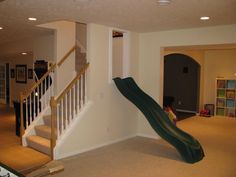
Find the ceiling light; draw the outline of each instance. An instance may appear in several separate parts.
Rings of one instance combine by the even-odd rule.
[[[2,28],[4,27],[0,27],[0,30],[4,29]]]
[[[20,53],[23,55],[27,55],[27,53],[25,52]]]
[[[158,5],[166,5],[170,4],[171,0],[157,0]]]
[[[27,19],[31,21],[36,21],[37,19],[38,18],[30,17]]]
[[[203,16],[199,18],[201,19],[199,20],[209,20],[211,18],[207,16]]]
[[[233,75],[236,76],[236,73]]]

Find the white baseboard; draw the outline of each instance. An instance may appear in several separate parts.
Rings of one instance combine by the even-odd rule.
[[[147,134],[138,133],[137,135],[136,133],[136,136],[148,138],[155,139],[161,139],[161,137],[157,135],[153,135]]]
[[[76,151],[71,152],[63,154],[56,154],[55,152],[55,158],[56,160],[72,156],[80,154],[86,152],[100,148],[106,146],[113,144],[129,139],[138,136],[135,134],[133,135],[131,135],[124,137],[114,140],[99,144],[92,147],[87,148]]]
[[[189,113],[193,113],[196,114],[197,112],[196,111],[184,110],[180,109],[176,109],[176,111],[181,112]]]

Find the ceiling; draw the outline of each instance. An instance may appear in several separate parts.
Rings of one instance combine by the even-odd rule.
[[[137,32],[148,32],[168,30],[190,28],[211,26],[232,24],[236,24],[236,0],[172,0],[171,5],[161,6],[157,5],[156,0],[65,0],[0,0],[0,26],[5,29],[0,30],[0,44],[28,37],[48,33],[50,31],[36,27],[36,25],[58,20],[66,20],[84,23],[96,23]],[[208,21],[199,21],[200,16],[209,16],[212,18]],[[29,17],[36,17],[38,20],[34,22],[26,20]]]

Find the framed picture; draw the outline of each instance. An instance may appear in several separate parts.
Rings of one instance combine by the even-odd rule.
[[[11,78],[15,78],[15,69],[11,69]]]
[[[16,82],[19,83],[27,83],[27,76],[26,78],[27,74],[27,66],[25,65],[16,65],[15,74]]]
[[[33,69],[28,69],[28,79],[33,79]]]

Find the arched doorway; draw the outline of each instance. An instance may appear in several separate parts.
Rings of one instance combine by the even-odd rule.
[[[174,102],[173,103],[174,106],[178,112],[195,113],[199,111],[199,104],[200,82],[200,66],[195,60],[188,56],[183,54],[175,53],[164,56],[164,103],[166,98],[173,98]]]

